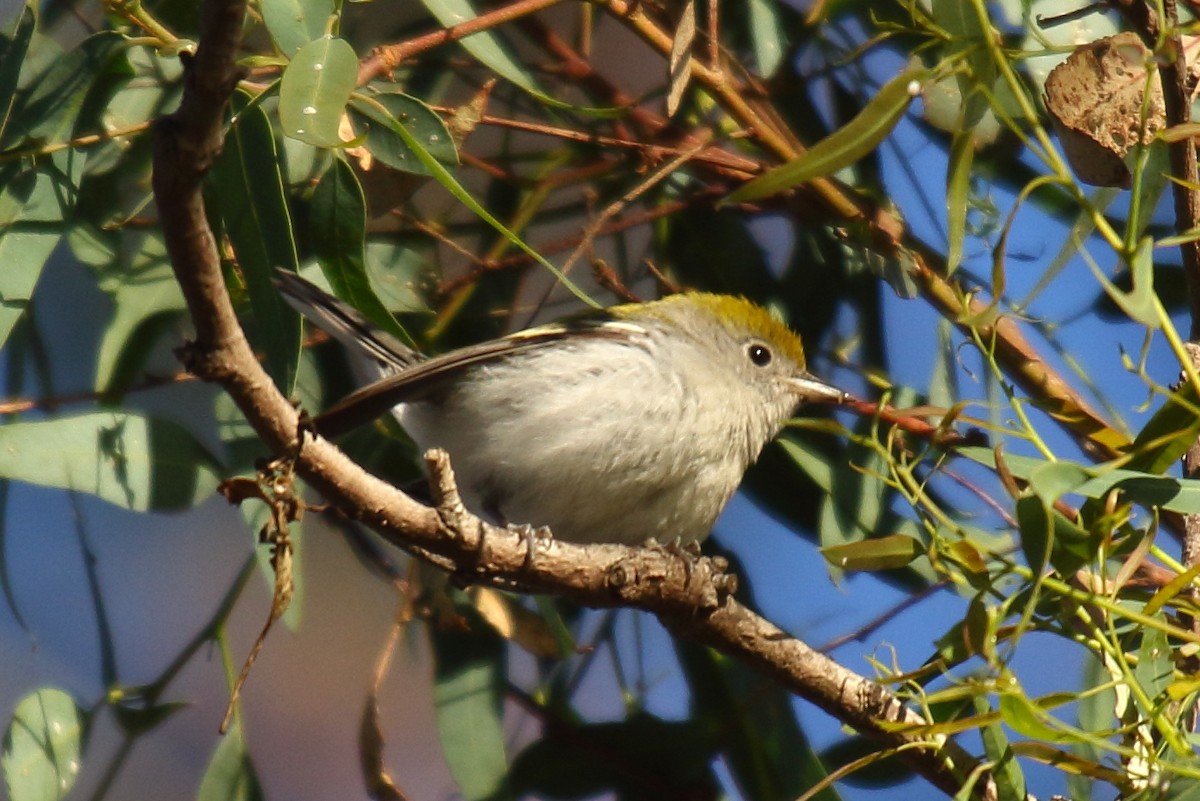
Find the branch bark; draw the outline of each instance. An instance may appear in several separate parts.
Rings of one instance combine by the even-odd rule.
[[[1163,88],[1166,123],[1169,127],[1191,122],[1191,102],[1186,55],[1178,25],[1176,0],[1163,0],[1165,30],[1159,32],[1165,34],[1167,53],[1160,66],[1160,75]],[[1171,182],[1175,216],[1175,226],[1178,233],[1200,227],[1200,195],[1195,188],[1200,182],[1197,165],[1196,145],[1190,137],[1169,145],[1171,173],[1179,179]],[[1188,241],[1180,244],[1190,311],[1190,331],[1186,349],[1194,369],[1200,369],[1200,241]],[[1200,515],[1185,515],[1182,557],[1185,566],[1190,567],[1200,561]],[[1192,444],[1183,458],[1185,478],[1200,478],[1200,441]],[[1188,591],[1193,599],[1200,598],[1200,592],[1193,586]],[[1200,620],[1192,619],[1193,630],[1200,631]]]
[[[196,329],[196,339],[182,350],[189,369],[205,380],[217,382],[230,394],[272,453],[295,456],[297,472],[333,503],[403,549],[422,551],[449,562],[463,579],[515,587],[529,592],[550,592],[593,607],[631,606],[655,613],[670,629],[744,660],[845,723],[891,747],[908,746],[904,754],[914,769],[936,786],[953,796],[979,763],[943,738],[913,734],[889,724],[907,723],[916,729],[928,723],[882,686],[850,671],[789,635],[732,599],[734,579],[723,572],[720,560],[690,558],[667,549],[603,544],[580,546],[530,538],[487,524],[462,507],[445,454],[431,453],[429,465],[438,500],[436,508],[425,507],[361,469],[329,442],[300,435],[300,414],[278,391],[257,361],[238,322],[223,281],[216,243],[204,216],[200,180],[221,150],[225,105],[239,75],[235,64],[246,0],[210,0],[204,4],[200,46],[189,66],[180,108],[157,125],[153,185],[169,254]],[[976,797],[995,798],[995,785],[989,780],[975,783]]]

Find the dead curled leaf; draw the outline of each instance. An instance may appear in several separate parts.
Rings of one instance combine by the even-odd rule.
[[[1143,109],[1148,67],[1152,64],[1153,55],[1135,32],[1122,32],[1079,47],[1048,76],[1045,86],[1045,102],[1068,161],[1080,180],[1093,185],[1129,187],[1130,174],[1123,158],[1137,142],[1148,144],[1166,123],[1161,83],[1157,72],[1150,78],[1151,94],[1143,122]]]

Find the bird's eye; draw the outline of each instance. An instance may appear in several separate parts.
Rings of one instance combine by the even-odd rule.
[[[759,342],[753,342],[748,345],[747,349],[747,353],[752,363],[759,367],[765,367],[772,361],[773,355],[770,349],[765,345]]]

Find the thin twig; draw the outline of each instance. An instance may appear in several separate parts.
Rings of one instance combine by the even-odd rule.
[[[388,74],[406,60],[447,43],[458,41],[473,34],[490,29],[557,4],[562,0],[518,0],[512,4],[483,13],[474,18],[453,26],[432,32],[402,43],[378,46],[359,66],[357,84],[361,86],[378,77]]]

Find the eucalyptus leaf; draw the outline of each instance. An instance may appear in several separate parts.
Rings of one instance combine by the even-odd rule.
[[[101,339],[96,368],[95,387],[107,394],[118,392],[136,378],[150,349],[156,344],[158,337],[185,307],[183,296],[165,254],[161,240],[156,237],[147,237],[143,248],[158,255],[145,268],[134,271],[113,271],[102,278],[101,287],[113,302],[113,313]]]
[[[294,384],[301,343],[300,318],[280,297],[271,280],[276,268],[296,270],[298,263],[290,214],[280,172],[273,134],[266,114],[243,93],[236,91],[232,99],[237,122],[229,128],[223,150],[207,179],[218,201],[221,218],[235,249],[254,315],[253,340],[265,350],[267,369],[282,390],[290,394]]]
[[[98,83],[105,78],[104,67],[110,59],[118,56],[124,49],[123,35],[114,31],[105,31],[94,34],[51,64],[50,68],[24,93],[20,93],[14,103],[0,148],[6,148],[22,142],[37,141],[57,142],[69,137],[78,126],[86,102]]]
[[[463,616],[463,628],[429,627],[435,658],[435,700],[438,734],[446,760],[464,798],[469,801],[500,800],[510,796],[507,786],[508,769],[503,728],[503,703],[507,670],[504,642],[471,606],[461,604],[456,606],[457,613]]]
[[[925,552],[923,545],[915,538],[900,534],[893,534],[880,537],[821,548],[821,552],[829,564],[840,569],[854,571],[874,571],[892,569],[906,566]]]
[[[13,801],[58,801],[70,792],[80,771],[83,733],[85,728],[85,715],[70,695],[60,690],[45,687],[27,695],[18,702],[6,732],[0,757],[9,799]]]
[[[337,296],[348,302],[383,330],[407,339],[407,335],[378,298],[371,286],[365,266],[365,244],[366,210],[362,189],[351,167],[341,159],[335,159],[314,190],[311,207],[311,232],[314,249],[323,272]]]
[[[418,99],[402,93],[391,91],[356,95],[350,100],[349,113],[357,134],[365,136],[365,145],[374,157],[394,169],[421,175],[432,174],[403,137],[397,136],[395,126],[403,126],[415,140],[420,141],[428,154],[442,164],[453,167],[460,162],[451,134],[440,116]]]
[[[26,0],[13,23],[11,31],[6,31],[0,35],[0,142],[5,141],[5,133],[16,98],[17,88],[22,66],[37,24],[37,4],[32,0]]]
[[[197,801],[262,801],[264,794],[246,746],[245,739],[239,724],[235,723],[233,727],[220,739],[207,768],[196,796]]]
[[[89,494],[133,511],[167,511],[185,509],[210,496],[217,485],[219,468],[215,459],[185,429],[172,422],[135,413],[91,412],[31,422],[16,422],[0,427],[0,476],[17,481]]]
[[[319,147],[337,147],[344,144],[339,134],[340,121],[357,79],[357,59],[353,49],[345,40],[325,35],[300,48],[283,74],[279,98],[279,117],[284,135]]]
[[[501,37],[493,31],[485,30],[461,39],[458,43],[475,58],[497,74],[543,101],[553,106],[566,107],[566,104],[547,95],[538,85],[529,71],[525,69],[511,53]],[[476,14],[469,0],[421,0],[425,6],[442,25],[448,28],[475,18]]]
[[[844,126],[813,146],[805,153],[788,163],[775,168],[745,184],[722,201],[724,205],[763,198],[794,187],[812,179],[829,175],[858,161],[872,151],[889,135],[906,111],[913,97],[910,86],[921,83],[927,76],[925,70],[910,68],[888,81],[857,115]]]
[[[1114,489],[1122,491],[1124,499],[1150,507],[1157,507],[1186,514],[1200,514],[1200,481],[1155,475],[1133,470],[1075,464],[1076,468],[1090,476],[1088,480],[1072,489],[1073,493],[1089,498],[1101,498]],[[1040,459],[1005,454],[1005,465],[1016,478],[1030,480],[1038,468],[1047,463]],[[957,449],[957,453],[989,467],[995,467],[994,455],[989,449],[975,446]]]
[[[85,158],[77,151],[63,150],[39,161],[27,169],[13,161],[0,170],[0,266],[0,346],[5,342],[28,306],[44,266],[67,229],[66,221],[77,193]]]
[[[262,0],[260,5],[264,24],[279,50],[287,56],[294,56],[302,47],[319,38],[326,32],[326,25],[336,9],[333,0]]]

